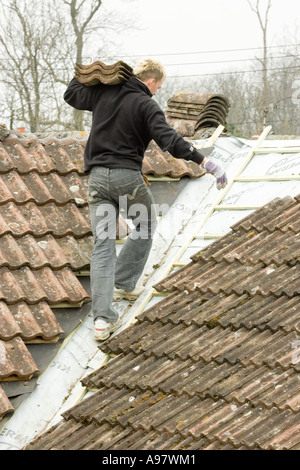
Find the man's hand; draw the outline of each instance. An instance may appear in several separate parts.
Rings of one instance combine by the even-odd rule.
[[[216,182],[218,191],[219,190],[225,188],[228,182],[226,173],[222,167],[214,162],[206,158],[205,158],[201,165],[205,168],[208,173],[212,174],[216,178],[217,182]]]

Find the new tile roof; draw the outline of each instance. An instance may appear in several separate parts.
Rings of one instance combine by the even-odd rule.
[[[300,196],[277,198],[233,225],[231,231],[195,255],[187,265],[176,270],[156,285],[156,290],[168,293],[167,297],[137,316],[136,323],[101,344],[101,351],[116,357],[83,379],[82,384],[97,392],[63,413],[63,419],[28,445],[26,449],[33,450],[40,449],[179,450],[189,450],[300,449],[300,413],[299,372],[300,368],[299,303],[300,280],[299,257]]]

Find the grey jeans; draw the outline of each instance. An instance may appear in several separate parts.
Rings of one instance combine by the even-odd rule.
[[[111,169],[97,166],[92,169],[89,179],[88,188],[88,198],[94,242],[94,246],[91,258],[91,267],[90,272],[91,282],[92,310],[94,318],[101,318],[109,322],[115,322],[118,318],[118,314],[112,305],[114,287],[133,290],[142,273],[151,249],[153,236],[157,223],[155,206],[153,196],[145,182],[140,171],[125,169]],[[118,257],[116,255],[116,230],[119,213],[121,213],[124,219],[131,219],[134,227],[127,238]]]

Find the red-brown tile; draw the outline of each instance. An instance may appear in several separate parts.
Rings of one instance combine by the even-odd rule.
[[[0,387],[0,420],[6,415],[14,411],[14,409],[12,405],[4,392],[1,386]]]
[[[18,139],[8,140],[6,139],[3,143],[7,152],[11,158],[15,166],[20,174],[26,174],[32,171],[36,171],[40,173],[48,173],[56,169],[53,163],[42,147],[35,138],[31,143],[25,141],[22,142]]]
[[[182,159],[177,159],[173,157],[167,152],[163,152],[154,141],[151,141],[145,153],[145,156],[143,162],[143,172],[147,175],[153,175],[157,177],[168,176],[171,178],[180,178],[184,176],[188,176],[192,178],[198,178],[206,173],[200,166],[193,162],[189,162]]]
[[[53,162],[56,171],[61,175],[65,175],[73,171],[76,171],[82,173],[83,171],[83,156],[84,148],[79,144],[75,142],[71,145],[65,145],[57,139],[52,141],[51,145],[45,145],[45,150]]]
[[[71,267],[73,271],[88,270],[89,272],[90,266],[90,261],[94,243],[92,235],[77,239],[70,235],[68,236],[56,239],[56,243],[60,249],[55,250],[55,253],[59,254],[60,250],[62,251],[64,255]],[[58,261],[61,259],[60,255]]]
[[[4,147],[2,142],[0,142],[0,174],[3,174],[8,172],[16,168],[16,166],[13,161],[6,149]]]
[[[8,341],[4,342],[0,339],[0,380],[11,380],[13,379],[28,380],[39,371],[34,360],[28,350],[23,341],[20,337],[16,337]]]
[[[30,304],[34,304],[45,300],[51,305],[63,302],[74,304],[80,303],[87,299],[88,295],[74,274],[67,267],[61,270],[56,272],[47,267],[38,270],[32,271],[28,267],[24,267],[17,270],[11,271],[5,267],[0,269],[0,299],[10,304],[14,304],[21,301],[24,301]]]
[[[33,305],[29,305],[24,302],[20,302],[13,305],[7,305],[3,300],[0,304],[1,328],[0,337],[3,341],[7,341],[19,335],[25,343],[34,341],[39,342],[43,341],[52,342],[56,341],[63,332],[54,314],[47,303],[43,302]]]
[[[55,270],[60,269],[71,264],[69,260],[65,256],[63,252],[60,248],[58,244],[52,235],[47,235],[41,239],[35,238],[31,235],[26,235],[18,239],[17,242],[20,248],[29,262],[32,269],[39,269],[48,266]]]
[[[74,203],[67,204],[62,207],[58,207],[55,203],[50,203],[42,206],[38,206],[34,203],[30,202],[20,206],[16,206],[12,201],[4,205],[0,205],[0,214],[1,226],[0,236],[6,233],[11,232],[14,236],[19,237],[29,233],[37,237],[41,237],[48,234],[52,234],[57,237],[62,237],[68,235],[72,235],[76,237],[82,237],[91,233],[88,207],[83,207],[80,211]]]
[[[64,332],[58,322],[53,312],[47,302],[40,302],[37,304],[29,305],[22,301],[21,303],[10,305],[9,308],[16,322],[19,326],[21,330],[20,336],[25,343],[32,342],[56,342],[60,336]]]
[[[13,200],[17,204],[21,204],[25,203],[29,201],[34,201],[34,197],[31,191],[25,183],[22,177],[16,171],[12,171],[5,174],[0,177],[1,182],[2,186],[7,188],[8,192],[10,192],[11,196],[10,198],[7,198],[7,200]]]
[[[0,319],[1,323],[0,338],[1,340],[6,341],[11,339],[16,336],[21,336],[22,332],[20,325],[15,319],[12,312],[10,307],[4,302],[0,300]]]

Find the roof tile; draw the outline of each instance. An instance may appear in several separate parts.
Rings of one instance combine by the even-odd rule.
[[[78,280],[69,268],[64,268],[60,271],[53,271],[47,267],[38,270],[32,271],[26,266],[11,272],[7,267],[0,268],[0,300],[6,301],[9,304],[14,304],[21,301],[27,302],[29,304],[34,304],[44,300],[53,305],[63,302],[68,302],[72,304],[82,303],[88,296]]]
[[[83,173],[84,166],[83,156],[84,152],[85,142],[81,144],[81,143],[74,140],[70,142],[69,140],[63,141],[57,139],[45,144],[45,150],[47,153],[49,159],[51,159],[54,168],[56,172],[60,175],[66,175],[72,172],[76,172],[79,174]]]
[[[107,433],[107,424],[113,426],[123,445],[125,440],[128,444],[128,431],[130,427],[136,431],[144,431],[153,435],[164,433],[167,438],[177,437],[175,442],[181,439],[192,437],[194,443],[198,440],[205,438],[205,444],[215,442],[216,437],[219,443],[232,445],[238,448],[245,444],[248,449],[259,448],[265,448],[279,435],[287,431],[297,423],[297,416],[290,410],[281,411],[274,407],[267,409],[263,406],[252,407],[249,402],[242,405],[227,403],[223,400],[214,401],[210,398],[201,399],[194,397],[189,399],[183,395],[178,397],[159,393],[154,394],[142,392],[138,393],[130,391],[126,393],[126,389],[117,390],[112,388],[104,389],[104,388],[63,414],[67,422],[59,424],[56,429],[68,429],[67,420],[71,420],[73,426],[75,421],[85,416],[87,430],[95,419],[97,423],[99,431],[102,435]],[[110,393],[115,406],[108,400],[107,393]],[[126,430],[127,437],[122,436],[121,429]],[[55,428],[48,433],[47,444],[51,433],[55,432]],[[105,426],[106,430],[100,431],[100,426]],[[299,444],[299,435],[295,441]],[[141,438],[143,433],[139,432]]]
[[[26,174],[33,171],[43,174],[49,173],[55,169],[53,163],[45,151],[42,145],[35,139],[30,139],[25,142],[20,142],[16,136],[11,139],[7,138],[1,145],[5,145],[5,149],[9,155],[13,163],[14,168],[17,168],[20,174]]]
[[[223,259],[230,263],[237,260],[244,264],[248,263],[255,264],[259,261],[263,261],[266,265],[273,263],[280,265],[287,261],[291,261],[299,257],[300,253],[300,233],[296,233],[295,237],[291,237],[289,232],[284,232],[278,231],[270,233],[266,230],[259,232],[252,228],[247,231],[241,229],[229,233],[217,241],[211,244],[205,249],[191,258],[195,260],[200,259],[207,261],[212,260],[220,261]]]
[[[12,159],[7,151],[3,146],[2,142],[0,142],[0,174],[3,174],[8,172],[16,168],[16,167]]]
[[[163,152],[154,141],[151,141],[145,153],[145,156],[143,162],[143,172],[147,175],[152,175],[156,177],[168,176],[171,178],[180,178],[184,176],[188,176],[191,178],[198,178],[204,175],[205,173],[201,166],[192,161],[186,161],[182,159],[177,159],[171,156],[170,152]]]
[[[296,228],[299,217],[300,207],[298,199],[287,196],[281,199],[276,198],[250,214],[250,215],[239,221],[231,227],[234,232],[241,227],[247,231],[252,228],[261,231],[265,229],[271,232],[278,230],[282,230],[284,231],[291,230],[296,233],[299,231]]]
[[[12,405],[7,397],[4,392],[1,386],[0,387],[0,419],[2,418],[9,413],[13,412],[14,410],[13,406]]]
[[[49,203],[43,206],[37,206],[34,202],[29,202],[21,206],[16,206],[14,202],[9,202],[8,204],[0,205],[0,220],[2,219],[0,236],[6,233],[10,233],[17,237],[23,236],[26,234],[31,234],[37,237],[41,237],[47,234],[52,234],[57,237],[62,237],[68,235],[73,235],[77,237],[81,237],[87,235],[91,235],[91,229],[89,219],[88,208],[86,207],[79,210],[73,202],[59,208],[55,203]]]
[[[20,337],[16,337],[8,341],[4,341],[0,340],[0,380],[9,380],[17,378],[21,380],[28,380],[39,371],[34,360]]]
[[[258,368],[252,364],[245,366],[239,363],[232,365],[227,362],[219,364],[215,361],[207,363],[201,360],[196,364],[190,359],[183,363],[178,357],[171,360],[164,357],[159,359],[151,356],[144,359],[145,368],[140,367],[140,362],[134,354],[130,353],[119,357],[118,365],[116,369],[116,361],[111,361],[102,369],[83,380],[83,384],[91,388],[99,388],[109,383],[118,388],[126,387],[133,390],[137,383],[140,390],[147,390],[160,391],[165,394],[188,395],[189,397],[198,396],[202,398],[209,397],[213,399],[223,399],[230,403],[244,404],[249,401],[256,406],[263,405],[267,408],[276,406],[280,409],[291,409],[296,412],[300,405],[299,398],[298,379],[293,369],[284,370],[279,366],[271,370],[266,364]],[[290,391],[288,400],[282,390]]]
[[[195,264],[191,263],[185,268],[176,271],[165,280],[155,285],[155,288],[159,291],[165,290],[170,292],[176,289],[192,292],[196,289],[204,293],[210,292],[215,295],[222,291],[228,295],[234,293],[241,295],[248,292],[250,295],[259,294],[266,296],[273,294],[277,296],[284,294],[291,297],[299,293],[299,280],[300,274],[298,264],[294,265],[284,264],[280,266],[273,264],[266,266],[261,261],[254,265],[250,264],[246,265],[242,264],[237,261],[230,263],[224,260],[219,263],[213,261],[206,263],[199,259]],[[186,277],[184,272],[191,273]],[[236,283],[236,279],[239,279],[239,284]]]
[[[54,314],[47,303],[43,301],[30,306],[23,301],[13,305],[8,305],[2,301],[0,303],[1,328],[0,337],[3,341],[7,341],[17,336],[21,337],[25,343],[34,341],[56,341],[63,332]]]
[[[229,100],[225,95],[215,94],[188,92],[178,92],[168,99],[166,112],[167,122],[173,127],[182,135],[190,136],[194,136],[199,129],[212,127],[216,127],[219,125],[225,125],[227,116],[230,106]]]
[[[76,63],[75,68],[75,76],[79,82],[84,84],[87,86],[93,86],[102,83],[108,85],[114,85],[119,84],[125,81],[132,76],[132,69],[129,65],[122,61],[119,61],[111,65],[108,65],[99,60],[94,60],[91,64],[87,65]]]

